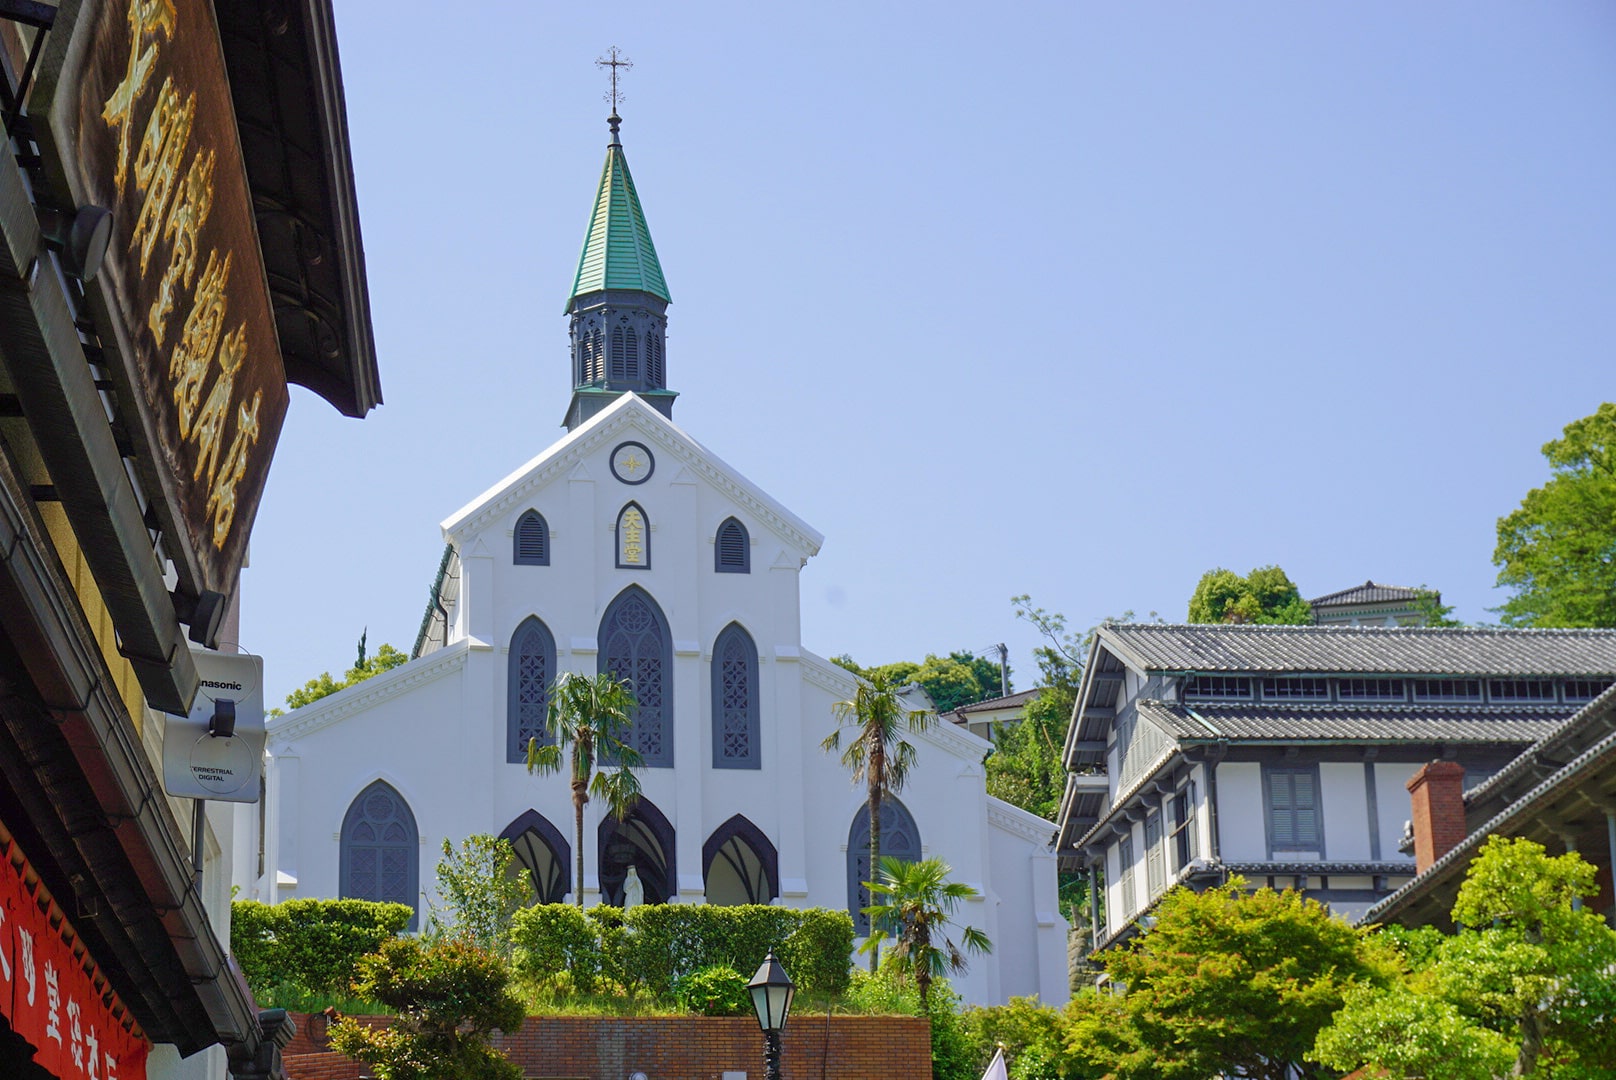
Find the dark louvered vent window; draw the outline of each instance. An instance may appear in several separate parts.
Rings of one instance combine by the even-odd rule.
[[[640,378],[638,336],[634,328],[630,327],[626,329],[627,353],[627,376],[631,381]]]
[[[625,334],[625,328],[620,326],[613,329],[611,339],[610,378],[614,381],[624,381],[628,380]]]
[[[537,511],[529,510],[522,515],[516,526],[514,534],[514,564],[550,566],[550,555],[548,529],[544,518]]]
[[[1488,681],[1488,695],[1491,700],[1497,702],[1555,702],[1556,696],[1553,681],[1548,679],[1493,679]]]
[[[665,376],[663,364],[663,345],[661,335],[653,332],[647,335],[648,382],[657,387],[665,387]]]
[[[1482,698],[1480,679],[1415,679],[1413,683],[1413,701],[1461,702],[1479,702]]]
[[[749,573],[749,562],[750,546],[748,533],[743,525],[733,517],[726,520],[719,528],[716,539],[716,571],[720,573]]]
[[[1273,768],[1267,770],[1270,837],[1272,851],[1321,852],[1317,772],[1312,768]]]
[[[1569,702],[1581,702],[1590,701],[1602,693],[1613,684],[1611,679],[1569,679],[1564,682],[1564,701]]]
[[[1223,699],[1250,700],[1252,696],[1252,680],[1247,677],[1219,676],[1200,675],[1190,678],[1185,689],[1185,698],[1198,700]]]
[[[1381,678],[1345,678],[1338,680],[1337,693],[1340,700],[1365,701],[1405,701],[1406,696],[1404,681],[1400,679]]]

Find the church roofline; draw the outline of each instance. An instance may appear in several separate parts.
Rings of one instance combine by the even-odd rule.
[[[488,528],[515,511],[538,490],[577,465],[585,457],[632,425],[661,449],[708,480],[754,516],[758,521],[811,557],[819,552],[824,536],[707,449],[631,391],[620,398],[452,514],[440,524],[444,539],[450,542]]]
[[[450,674],[462,666],[472,647],[471,638],[462,638],[424,657],[415,659],[281,716],[266,720],[266,731],[272,749],[311,735],[356,713],[370,709],[388,700],[402,696],[425,684]]]

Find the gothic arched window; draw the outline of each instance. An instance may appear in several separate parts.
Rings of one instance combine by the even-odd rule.
[[[605,379],[605,365],[603,335],[598,327],[590,331],[588,342],[588,360],[587,381],[591,383],[597,383]]]
[[[649,569],[651,564],[650,557],[650,525],[644,510],[635,502],[629,502],[619,512],[615,534],[616,556],[616,567],[630,569]]]
[[[738,624],[732,623],[718,635],[714,645],[711,664],[712,680],[712,713],[713,767],[760,769],[758,659],[756,647],[750,635]]]
[[[715,540],[715,571],[721,573],[749,573],[750,551],[749,535],[744,525],[734,517],[730,517],[719,526]]]
[[[537,511],[530,509],[521,515],[515,527],[513,537],[513,562],[517,565],[531,565],[548,566],[550,562],[549,533],[546,521]]]
[[[862,910],[871,904],[866,884],[871,878],[869,858],[870,832],[867,802],[856,813],[849,832],[847,851],[849,912],[853,919],[856,935],[863,936],[869,933],[869,918]],[[882,802],[880,812],[881,835],[879,840],[881,857],[894,857],[909,861],[918,861],[921,857],[920,834],[912,816],[898,799],[888,796]]]
[[[546,723],[549,687],[555,673],[556,648],[553,636],[544,623],[531,615],[518,626],[511,640],[508,662],[507,759],[509,763],[525,762],[529,740],[536,737],[542,746],[554,742]]]
[[[638,337],[634,327],[627,327],[626,332],[626,350],[627,360],[626,364],[627,378],[631,380],[638,380],[640,376]]]
[[[625,336],[625,327],[619,326],[613,328],[611,338],[611,358],[610,377],[613,382],[628,381],[627,360]]]
[[[349,807],[341,829],[339,861],[339,890],[341,898],[401,903],[417,910],[419,855],[418,832],[413,814],[402,796],[386,782],[377,780],[362,791]],[[408,929],[416,930],[416,916],[412,914]]]
[[[674,766],[672,712],[672,644],[667,622],[656,602],[639,586],[631,586],[618,595],[604,614],[599,633],[598,669],[630,683],[637,704],[629,742],[638,750],[648,767],[670,767]]]
[[[663,340],[661,334],[653,332],[647,335],[648,365],[648,381],[655,387],[665,387],[665,374],[663,360]]]

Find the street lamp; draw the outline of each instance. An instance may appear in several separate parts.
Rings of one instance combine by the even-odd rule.
[[[764,1058],[767,1080],[781,1080],[781,1033],[786,1025],[795,990],[793,982],[771,949],[748,985],[757,1017],[765,1038],[765,1051]]]

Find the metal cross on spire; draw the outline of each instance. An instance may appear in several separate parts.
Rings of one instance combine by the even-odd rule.
[[[618,105],[625,99],[618,88],[619,68],[626,69],[632,68],[632,62],[620,54],[620,50],[614,45],[609,48],[607,56],[599,58],[595,61],[598,67],[610,67],[610,89],[604,98],[612,105],[612,114],[616,115]]]

